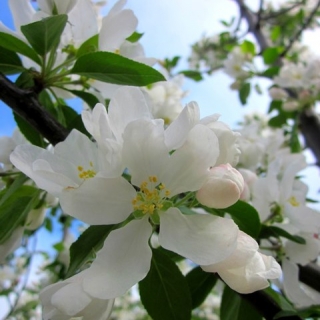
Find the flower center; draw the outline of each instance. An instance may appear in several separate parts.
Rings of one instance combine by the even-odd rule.
[[[90,168],[86,170],[81,166],[80,165],[77,167],[78,173],[79,178],[82,179],[86,179],[84,180],[95,177],[96,173],[96,172],[93,168],[93,164],[91,160],[89,164],[90,166]]]
[[[136,197],[131,201],[135,211],[140,211],[144,214],[148,214],[152,215],[156,211],[162,209],[164,200],[169,197],[171,191],[167,189],[163,183],[158,183],[158,180],[156,176],[149,176],[148,181],[143,181],[140,186],[140,191],[138,191]]]
[[[295,207],[299,207],[300,204],[294,196],[291,196],[288,200],[288,201],[291,205]]]

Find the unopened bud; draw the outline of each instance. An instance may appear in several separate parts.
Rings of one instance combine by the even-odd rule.
[[[292,111],[296,111],[299,107],[299,103],[295,101],[287,101],[289,102],[284,102],[282,106],[283,110],[286,111],[290,112]]]
[[[280,100],[288,98],[288,93],[284,90],[280,88],[274,87],[273,87],[269,89],[269,93],[270,97],[274,100]]]
[[[202,204],[208,207],[215,208],[224,208],[228,207],[232,205],[239,200],[241,194],[244,188],[244,180],[241,174],[229,164],[223,164],[216,167],[211,168],[206,182],[198,191],[196,195],[197,200]]]

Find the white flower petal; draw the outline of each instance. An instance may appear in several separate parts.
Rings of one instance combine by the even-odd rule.
[[[110,121],[110,125],[115,136],[118,141],[122,141],[122,136],[125,129],[128,124],[133,121],[139,119],[151,119],[151,114],[147,105],[146,100],[141,90],[137,88],[131,87],[125,86],[127,87],[120,87],[116,92],[112,98],[109,105],[108,109],[108,113]]]
[[[169,168],[164,168],[160,179],[171,192],[171,197],[182,192],[198,190],[203,184],[206,181],[209,168],[214,165],[219,154],[219,145],[217,137],[210,129],[203,125],[196,125],[190,131],[186,140],[183,145],[172,154],[169,160]]]
[[[202,266],[202,269],[207,272],[218,272],[222,270],[241,267],[245,266],[248,262],[255,254],[259,248],[258,243],[251,237],[243,232],[239,230],[238,234],[237,243],[236,249],[233,251],[229,257],[222,261],[212,265]]]
[[[301,288],[299,280],[299,270],[298,266],[294,263],[286,259],[282,260],[283,276],[283,284],[286,295],[295,305],[296,307],[300,308],[304,307],[308,307],[314,304],[319,304],[319,300],[318,302],[313,301],[309,295]]]
[[[51,300],[52,305],[64,313],[70,316],[74,316],[85,308],[90,303],[92,299],[82,290],[81,286],[81,282],[74,282],[72,283],[68,283],[60,289],[53,294]],[[72,296],[72,304],[70,299]]]
[[[60,203],[64,212],[89,224],[99,225],[104,224],[112,224],[121,222],[126,219],[133,210],[131,201],[136,195],[135,189],[123,178],[111,178],[96,177],[85,180],[81,186],[75,189],[72,188],[64,189],[60,197]]]
[[[135,30],[138,24],[138,21],[132,10],[125,9],[113,14],[105,16],[102,21],[101,29],[99,35],[99,49],[103,51],[109,51],[113,52],[119,49],[124,40],[132,34]]]
[[[172,172],[168,162],[169,156],[167,149],[164,143],[164,135],[163,120],[147,120],[141,119],[130,123],[125,130],[123,137],[124,141],[123,148],[123,160],[132,175],[132,183],[138,187],[144,181],[148,181],[148,177],[152,176],[156,176],[159,178],[161,172],[166,170]]]
[[[189,132],[199,121],[200,117],[200,113],[199,108],[196,102],[190,102],[182,111],[176,120],[173,121],[165,131],[165,142],[167,146],[169,151],[174,150],[181,147],[187,137]]]
[[[15,29],[20,31],[20,27],[23,25],[29,24],[33,22],[33,18],[36,11],[33,8],[30,2],[28,1],[23,1],[9,0],[9,6],[13,17],[15,28]]]
[[[146,276],[150,268],[152,252],[148,244],[148,241],[152,232],[152,228],[147,219],[132,221],[124,227],[111,232],[106,240],[103,248],[98,253],[96,258],[90,268],[84,271],[85,275],[83,283],[84,290],[94,297],[101,299],[108,299],[113,298],[125,293],[131,287]]]
[[[237,242],[238,228],[233,220],[205,214],[184,215],[176,208],[171,208],[167,211],[160,214],[160,226],[159,241],[162,247],[175,252],[187,258],[200,265],[207,265],[219,262],[225,259],[235,250]]]

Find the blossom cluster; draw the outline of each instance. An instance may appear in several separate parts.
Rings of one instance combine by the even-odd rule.
[[[47,150],[31,145],[19,145],[10,156],[11,162],[34,181],[36,185],[57,197],[64,212],[91,225],[119,224],[116,230],[112,231],[89,268],[60,283],[54,284],[44,289],[41,295],[45,319],[60,319],[72,316],[87,316],[93,312],[103,318],[110,313],[114,299],[124,293],[148,274],[152,252],[147,241],[154,232],[159,232],[159,243],[164,248],[177,253],[199,265],[207,272],[217,272],[226,283],[239,292],[247,293],[267,287],[269,279],[278,278],[282,271],[273,257],[260,254],[256,241],[241,231],[231,219],[205,214],[184,215],[180,209],[183,204],[195,193],[199,202],[211,207],[218,203],[220,207],[226,207],[237,201],[243,189],[243,178],[231,165],[235,165],[239,159],[238,135],[232,131],[214,115],[200,119],[198,105],[193,102],[189,103],[172,123],[165,128],[163,119],[153,119],[146,99],[140,89],[122,86],[110,101],[108,111],[99,103],[92,111],[84,111],[82,115],[84,125],[95,141],[74,129],[66,140],[56,145],[53,150]]]
[[[245,190],[241,196],[243,200],[250,202],[258,211],[261,221],[268,226],[279,227],[292,235],[302,237],[305,243],[294,242],[294,239],[283,238],[262,240],[261,244],[267,252],[271,252],[282,262],[283,272],[283,284],[277,282],[277,286],[282,286],[289,299],[299,307],[306,307],[320,302],[320,295],[310,289],[306,290],[300,286],[298,265],[306,265],[312,261],[316,261],[320,253],[320,243],[319,239],[320,227],[319,212],[311,208],[307,201],[308,193],[308,186],[298,177],[307,166],[305,155],[301,153],[291,153],[286,136],[282,129],[272,129],[268,126],[265,118],[256,115],[247,119],[245,126],[240,130],[241,136],[239,146],[242,151],[238,167],[245,180]]]

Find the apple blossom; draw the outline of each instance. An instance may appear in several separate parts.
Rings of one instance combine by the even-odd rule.
[[[278,279],[282,274],[280,266],[273,257],[263,255],[257,251],[259,247],[255,240],[241,231],[239,231],[237,241],[237,246],[234,252],[227,259],[215,264],[206,266],[202,266],[202,269],[207,272],[217,272],[222,279],[233,289],[240,293],[246,294],[269,287],[268,279]]]
[[[48,286],[40,292],[40,298],[43,308],[43,320],[70,320],[71,318],[80,317],[84,320],[89,320],[93,319],[98,320],[104,320],[108,319],[111,313],[114,300],[108,300],[96,299],[85,292],[82,287],[83,273],[79,274],[66,280]]]
[[[226,164],[211,168],[208,174],[207,180],[201,188],[197,191],[196,196],[197,200],[202,204],[211,208],[224,208],[228,207],[232,205],[237,201],[238,201],[244,189],[244,181],[242,175],[235,169],[229,164]]]

